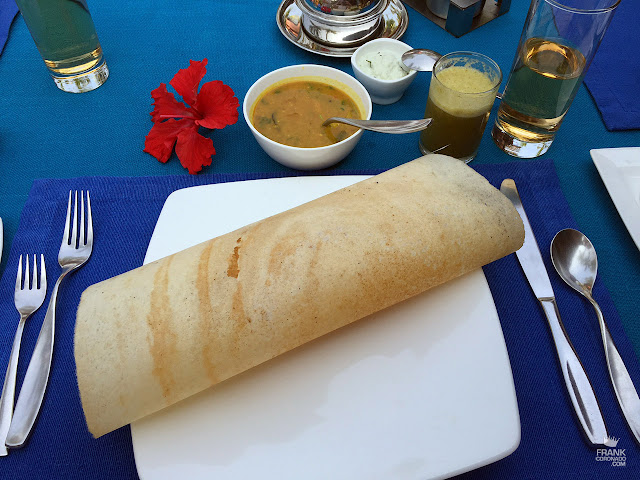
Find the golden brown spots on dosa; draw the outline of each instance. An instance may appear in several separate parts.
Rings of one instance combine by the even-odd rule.
[[[304,240],[304,236],[300,234],[288,234],[274,245],[270,252],[269,259],[268,270],[269,276],[277,276],[282,274],[283,270],[283,266],[289,257],[293,256],[303,240]]]
[[[209,275],[210,260],[212,249],[216,242],[212,241],[205,248],[199,258],[196,287],[198,292],[198,311],[199,317],[197,323],[201,338],[210,339],[203,343],[202,350],[202,359],[203,365],[209,379],[213,382],[219,381],[216,370],[216,366],[212,359],[215,357],[215,352],[212,346],[211,338],[214,333],[212,330],[212,310],[211,291]]]
[[[320,285],[320,280],[316,274],[316,270],[320,256],[321,250],[323,243],[322,241],[318,241],[313,248],[313,254],[309,260],[308,269],[305,275],[306,277],[306,286],[301,295],[307,298],[316,294]],[[302,314],[308,315],[313,318],[317,318],[319,310],[318,306],[310,303],[299,309],[297,314],[304,315]],[[302,335],[306,335],[305,328],[301,332]]]
[[[242,288],[242,284],[238,283],[235,293],[233,294],[231,315],[237,328],[242,328],[242,326],[245,322],[249,321],[250,323],[251,319],[245,316],[244,305]]]
[[[235,246],[232,254],[229,259],[228,267],[227,272],[227,276],[235,278],[238,278],[239,272],[239,256],[240,244],[243,238],[238,238],[237,242],[238,246]]]
[[[171,397],[175,383],[171,370],[174,357],[178,354],[175,347],[177,338],[176,333],[170,330],[172,313],[168,290],[169,272],[173,258],[169,257],[157,270],[154,277],[150,301],[150,310],[146,319],[151,333],[149,348],[153,361],[152,373],[160,385],[166,402],[172,402]]]

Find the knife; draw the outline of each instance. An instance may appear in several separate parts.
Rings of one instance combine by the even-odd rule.
[[[562,323],[552,287],[541,254],[519,196],[515,183],[512,179],[505,179],[502,183],[500,190],[512,203],[523,221],[525,232],[524,244],[515,254],[534,293],[541,305],[548,322],[550,328],[568,393],[578,419],[587,438],[593,446],[604,445],[608,438],[608,434],[602,412],[591,383]]]

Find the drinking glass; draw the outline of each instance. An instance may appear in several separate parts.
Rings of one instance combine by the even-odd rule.
[[[58,88],[64,91],[75,93],[87,92],[101,86],[108,77],[109,73],[87,4],[85,0],[15,0],[38,49]]]
[[[579,88],[620,0],[532,0],[513,64],[492,131],[492,136],[497,146],[510,155],[522,158],[532,158],[544,154],[549,148]]]
[[[443,56],[434,64],[425,114],[425,118],[432,118],[433,120],[429,127],[421,132],[419,146],[423,154],[436,152],[454,157],[468,163],[475,157],[502,77],[501,70],[494,61],[482,54],[471,52],[453,52]]]

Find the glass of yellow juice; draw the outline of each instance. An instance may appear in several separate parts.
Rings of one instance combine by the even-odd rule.
[[[533,0],[528,14],[492,132],[492,136],[497,146],[510,155],[521,158],[532,158],[542,155],[549,149],[564,118],[580,86],[588,68],[620,0]]]
[[[79,93],[93,90],[103,84],[108,77],[109,71],[103,57],[102,51],[91,15],[85,0],[16,0],[23,18],[46,65],[58,88],[66,92]]]
[[[454,157],[468,163],[475,157],[498,89],[502,79],[501,69],[494,61],[482,54],[471,52],[454,52],[443,56],[434,64],[425,114],[425,118],[432,118],[433,120],[429,127],[421,132],[419,146],[423,154],[436,152]]]

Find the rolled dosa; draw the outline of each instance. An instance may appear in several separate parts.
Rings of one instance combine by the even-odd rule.
[[[290,210],[213,239],[87,288],[83,293],[77,313],[75,351],[78,384],[88,428],[95,438],[168,406],[316,338],[511,253],[523,245],[524,231],[519,215],[503,195],[463,162],[441,155],[428,155]]]

